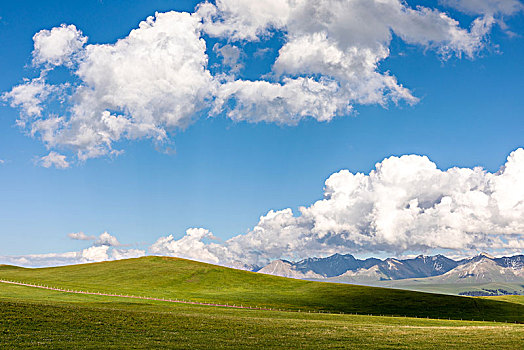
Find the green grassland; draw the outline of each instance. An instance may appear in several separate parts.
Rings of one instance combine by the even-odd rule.
[[[520,295],[505,295],[503,296],[496,296],[482,297],[485,299],[492,300],[496,300],[508,302],[518,304],[524,305],[524,296]]]
[[[36,284],[43,284],[56,287],[96,292],[124,294],[205,302],[236,304],[288,310],[319,311],[367,314],[439,318],[509,321],[524,322],[524,306],[510,304],[500,301],[381,288],[290,279],[238,270],[182,259],[162,257],[145,257],[143,258],[61,267],[34,269],[17,268],[6,266],[0,268],[0,279],[20,281]]]
[[[0,278],[73,289],[234,304],[255,305],[296,311],[288,312],[234,309],[102,296],[74,294],[0,283],[0,349],[20,348],[185,348],[199,349],[218,348],[371,348],[520,349],[524,343],[524,325],[512,322],[524,322],[524,306],[519,299],[470,298],[340,284],[312,282],[275,277],[172,258],[149,257],[110,262],[43,269],[26,269],[4,266],[0,268]],[[418,317],[399,317],[367,316],[367,314],[382,315],[405,315]],[[460,321],[460,318],[482,320],[487,322]],[[316,310],[325,310],[333,313],[308,313]],[[350,311],[360,315],[347,315]]]
[[[524,341],[524,326],[519,324],[425,319],[415,318],[305,313],[232,309],[88,295],[71,294],[25,287],[0,284],[0,349],[26,348],[95,349],[107,348],[122,349],[208,349],[212,348],[225,349],[279,348],[324,349],[360,348],[373,349],[401,348],[406,349],[520,349]]]

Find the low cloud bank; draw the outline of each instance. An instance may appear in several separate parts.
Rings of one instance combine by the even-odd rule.
[[[345,170],[332,174],[325,182],[324,199],[300,208],[298,217],[290,208],[279,210],[271,210],[259,220],[258,224],[246,234],[236,236],[221,244],[214,242],[204,242],[213,235],[206,229],[189,229],[184,237],[176,241],[172,235],[160,238],[150,249],[151,254],[170,255],[233,266],[252,265],[261,265],[278,258],[297,259],[315,256],[325,256],[335,253],[366,253],[370,255],[383,252],[397,255],[412,252],[429,252],[433,250],[446,250],[463,253],[483,251],[517,253],[524,251],[524,150],[520,148],[510,154],[504,166],[496,173],[487,172],[481,168],[452,168],[445,171],[439,169],[426,156],[408,155],[383,159],[369,174],[355,173]]]
[[[8,264],[29,267],[42,267],[67,265],[115,260],[140,257],[146,254],[145,250],[124,248],[115,248],[121,245],[115,237],[106,232],[97,237],[87,235],[82,232],[68,234],[68,237],[74,240],[93,241],[93,243],[90,247],[77,251],[61,253],[35,254],[16,256],[0,256],[0,264]]]
[[[453,168],[441,170],[425,156],[413,155],[395,156],[384,159],[368,174],[358,173],[342,170],[331,175],[325,182],[324,198],[301,208],[296,215],[291,209],[271,210],[248,232],[221,242],[206,228],[189,228],[181,239],[177,239],[172,235],[161,237],[148,248],[148,254],[174,256],[234,267],[247,268],[263,265],[275,259],[297,260],[314,256],[323,257],[336,253],[348,253],[364,255],[388,254],[397,256],[446,250],[449,255],[473,255],[482,251],[500,254],[515,254],[524,252],[524,149],[519,148],[509,155],[505,164],[494,174],[479,168]],[[67,235],[72,239],[92,242],[92,246],[77,252],[6,257],[0,257],[0,262],[26,266],[46,266],[83,263],[143,256],[147,251],[135,249],[125,249],[115,237],[106,232],[96,237],[79,232]]]

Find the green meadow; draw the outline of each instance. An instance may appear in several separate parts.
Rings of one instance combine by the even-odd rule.
[[[26,269],[6,266],[0,267],[0,279],[34,283],[69,289],[230,304],[267,307],[286,311],[251,310],[181,304],[157,301],[67,293],[0,283],[0,348],[90,348],[94,349],[107,348],[178,348],[182,349],[235,348],[365,348],[522,349],[524,341],[524,305],[521,298],[473,298],[339,284],[303,281],[264,275],[174,258],[147,257],[142,258],[92,264],[40,269]]]
[[[490,300],[495,300],[504,301],[517,304],[521,304],[524,305],[524,296],[520,295],[505,295],[504,296],[500,296],[486,297],[483,298]]]

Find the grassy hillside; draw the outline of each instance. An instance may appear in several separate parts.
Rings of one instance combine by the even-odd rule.
[[[373,349],[395,348],[406,349],[519,349],[524,342],[524,325],[504,323],[437,320],[416,318],[365,316],[262,311],[208,307],[150,301],[65,293],[11,285],[0,284],[0,349],[30,348],[91,349],[247,349],[259,348],[308,349],[356,348]]]
[[[101,292],[184,299],[195,301],[250,305],[281,309],[309,311],[321,310],[338,313],[350,313],[438,318],[511,321],[524,322],[524,305],[512,304],[502,301],[433,294],[342,284],[314,282],[282,278],[226,268],[182,259],[161,257],[147,257],[141,258],[91,264],[39,269],[30,269],[7,267],[0,267],[0,279],[12,280],[42,284],[63,288]]]
[[[502,296],[497,296],[483,297],[484,299],[491,300],[496,300],[503,301],[511,303],[519,304],[524,305],[524,296],[520,295],[506,295]]]

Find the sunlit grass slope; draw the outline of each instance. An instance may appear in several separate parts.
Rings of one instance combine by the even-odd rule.
[[[68,349],[310,349],[392,349],[521,349],[524,342],[524,325],[519,324],[393,317],[365,316],[248,310],[178,304],[163,302],[66,293],[12,285],[0,284],[0,349],[47,349],[51,348]]]
[[[496,300],[503,301],[511,303],[520,304],[524,305],[524,296],[520,295],[506,295],[502,296],[495,296],[483,297],[484,299],[491,300]]]
[[[161,257],[147,257],[141,258],[90,264],[38,269],[30,269],[7,267],[0,267],[0,279],[14,280],[80,290],[182,299],[194,301],[237,304],[283,309],[307,311],[323,310],[329,312],[408,316],[439,318],[511,321],[524,322],[524,305],[509,303],[502,301],[434,294],[342,284],[314,282],[283,278],[221,267],[182,259]]]

